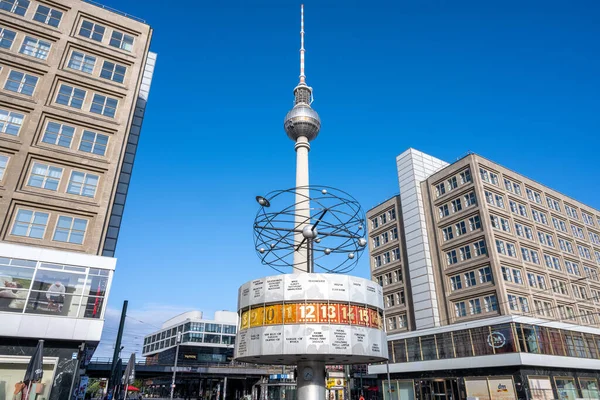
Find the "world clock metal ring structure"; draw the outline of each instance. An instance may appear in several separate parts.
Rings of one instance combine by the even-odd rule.
[[[263,197],[258,195],[257,200],[261,206],[257,214],[254,225],[255,248],[262,263],[271,267],[280,272],[309,272],[346,273],[354,268],[366,246],[364,213],[358,201],[348,194],[338,189],[322,186],[312,186],[271,192]],[[308,256],[306,261],[297,262],[294,253],[299,251],[305,252]],[[302,241],[297,242],[298,233],[302,234]]]
[[[311,141],[317,137],[321,128],[321,119],[312,106],[312,88],[307,85],[304,73],[304,28],[303,7],[301,7],[300,81],[294,89],[295,104],[285,117],[284,126],[287,136],[295,142],[296,160],[296,186],[291,189],[275,191],[255,199],[261,205],[254,222],[254,245],[262,264],[270,266],[282,274],[255,279],[242,285],[238,292],[238,312],[240,323],[235,346],[235,357],[237,361],[259,364],[274,364],[297,365],[296,387],[298,400],[326,400],[325,364],[361,364],[385,361],[388,357],[386,334],[383,328],[383,289],[373,281],[342,274],[353,269],[366,245],[364,214],[358,202],[347,193],[330,187],[309,185],[308,155]]]

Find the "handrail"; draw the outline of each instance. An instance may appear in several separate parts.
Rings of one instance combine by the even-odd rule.
[[[108,6],[98,3],[92,0],[82,0],[82,1],[93,5],[102,8],[106,10],[137,21],[139,22],[146,23],[144,19],[131,15]]]
[[[253,367],[260,367],[266,369],[270,368],[272,366],[235,362],[212,362],[214,363],[206,362],[201,362],[191,363],[185,362],[179,364],[179,367],[220,367],[224,368],[228,367],[232,368]],[[144,366],[173,367],[173,364],[168,364],[155,362],[147,360],[149,361],[136,361],[136,366]],[[112,365],[112,358],[108,357],[95,357],[90,360],[90,364],[101,364]],[[124,365],[127,363],[127,360],[121,360]],[[276,367],[281,368],[280,365]]]

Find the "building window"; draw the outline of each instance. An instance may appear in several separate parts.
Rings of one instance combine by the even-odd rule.
[[[571,226],[572,232],[574,237],[579,237],[577,238],[585,239],[585,236],[582,228],[578,226],[572,225]]]
[[[440,218],[442,218],[449,215],[449,209],[447,204],[445,204],[439,207],[439,212]]]
[[[582,218],[585,224],[592,226],[594,226],[594,222],[592,216],[582,211],[581,214],[582,214]]]
[[[446,190],[445,183],[443,182],[435,186],[436,190],[436,196],[439,197],[445,194],[446,192],[445,188]]]
[[[517,296],[510,294],[507,295],[507,296],[510,309],[514,311],[518,311],[519,309],[518,303],[517,300]]]
[[[376,256],[374,258],[375,265],[376,267],[380,267],[382,264],[382,259],[380,255]]]
[[[461,276],[459,275],[457,275],[450,278],[451,284],[451,290],[453,291],[462,289],[462,285]]]
[[[467,233],[466,225],[464,221],[461,221],[456,224],[455,223],[456,232],[457,236],[459,236]]]
[[[480,168],[480,174],[483,181],[497,185],[498,183],[498,178],[497,174],[488,171],[482,168]]]
[[[61,84],[55,103],[68,106],[78,109],[81,109],[86,95],[86,91],[84,90],[72,87],[65,84]]]
[[[560,205],[558,201],[553,199],[549,197],[546,197],[548,206],[549,208],[559,212],[561,212],[561,210]]]
[[[396,218],[396,213],[395,209],[391,209],[388,213],[389,213],[389,217],[390,221],[395,220]]]
[[[392,317],[388,318],[388,328],[389,330],[393,330],[397,329],[397,322],[395,317]]]
[[[469,304],[470,314],[472,315],[481,313],[481,310],[480,299],[478,298],[474,299],[469,300]]]
[[[392,254],[393,260],[400,260],[400,251],[398,247],[394,249],[393,248]]]
[[[451,201],[452,210],[454,213],[458,212],[462,210],[462,206],[460,198],[458,198],[456,199]]]
[[[464,274],[465,282],[465,286],[467,287],[471,287],[476,286],[477,283],[474,271],[470,271]]]
[[[375,278],[376,282],[381,286],[383,287],[383,278],[382,276],[378,276],[376,277]]]
[[[82,139],[80,143],[79,150],[82,151],[98,155],[104,156],[105,154],[108,142],[108,136],[89,131],[83,131]]]
[[[41,212],[19,209],[16,218],[11,234],[17,236],[22,236],[39,239],[43,238],[48,220],[49,214]]]
[[[82,53],[75,51],[73,51],[69,60],[68,65],[69,68],[87,73],[91,75],[95,66],[96,58],[92,56]]]
[[[579,219],[578,216],[577,210],[573,207],[569,206],[565,204],[565,210],[568,216],[577,220]]]
[[[458,187],[458,183],[456,177],[453,177],[447,180],[449,188],[449,190],[452,190]]]
[[[44,164],[38,163],[34,163],[32,169],[28,182],[28,186],[46,189],[48,190],[55,191],[57,190],[62,176],[63,169]]]
[[[379,224],[378,218],[374,218],[370,221],[372,222],[372,227],[373,229],[378,228]]]
[[[507,243],[507,254],[512,257],[517,257],[516,253],[516,249],[515,245],[511,243]]]
[[[67,125],[53,122],[48,122],[44,135],[42,139],[42,142],[67,148],[71,148],[70,147],[74,134],[75,128]]]
[[[469,222],[470,230],[473,231],[474,231],[481,228],[481,224],[479,215],[472,216],[474,217],[469,218]]]
[[[89,38],[95,41],[101,42],[103,38],[105,31],[105,27],[98,24],[87,21],[84,20],[81,26],[79,31],[79,35],[84,37]]]
[[[519,209],[519,214],[524,217],[527,217],[527,209],[525,205],[520,204],[518,205]]]
[[[522,194],[520,184],[516,183],[513,183],[513,187],[514,191],[515,194],[520,195]]]
[[[477,256],[486,255],[487,253],[485,242],[485,240],[479,240],[473,244],[475,256]]]
[[[466,169],[460,173],[461,180],[461,184],[463,184],[471,182],[471,176],[470,169]]]
[[[521,271],[517,269],[512,269],[513,282],[517,284],[523,284],[522,275]]]
[[[6,170],[9,158],[7,156],[1,155],[0,156],[0,181],[2,181]]]
[[[496,239],[496,245],[498,253],[505,255],[506,255],[505,243],[503,241]]]
[[[484,303],[485,311],[488,312],[496,312],[498,309],[498,307],[496,295],[490,295],[484,297]]]
[[[445,242],[454,238],[454,234],[453,231],[452,226],[448,226],[442,229],[442,235],[444,238],[444,242]]]
[[[373,247],[375,248],[379,247],[381,243],[380,241],[380,237],[378,236],[377,236],[373,238]]]
[[[491,269],[488,265],[488,267],[484,267],[479,269],[478,271],[479,275],[479,279],[480,283],[483,283],[492,282],[492,274]]]
[[[397,238],[398,240],[398,230],[396,227],[394,228],[390,231],[391,233],[392,239],[396,240]]]
[[[16,32],[9,30],[10,29],[0,27],[0,48],[10,50],[14,41],[16,34]]]
[[[55,27],[58,27],[60,23],[63,14],[59,11],[42,5],[39,5],[33,18],[33,20]]]
[[[457,318],[464,317],[467,315],[466,312],[466,306],[464,301],[459,302],[455,303],[455,314]]]
[[[20,16],[24,16],[30,3],[30,0],[0,0],[0,9],[10,12]]]
[[[126,71],[126,67],[124,66],[107,61],[104,61],[100,76],[102,78],[114,81],[119,83],[123,83]]]
[[[90,111],[94,113],[103,115],[109,117],[114,118],[116,112],[116,108],[118,103],[118,100],[105,96],[98,94],[94,94],[94,95]]]
[[[82,244],[87,226],[87,221],[88,220],[64,216],[60,216],[58,220],[57,227],[53,239],[55,241],[77,244]]]
[[[464,194],[465,206],[468,207],[472,205],[476,205],[477,204],[476,197],[474,192],[471,192],[465,195]]]
[[[520,308],[522,312],[527,313],[531,310],[529,310],[528,300],[527,298],[520,296],[519,299]]]
[[[32,96],[38,81],[38,77],[32,75],[17,71],[11,70],[9,74],[8,78],[5,84],[4,89],[14,92],[29,96]]]
[[[546,280],[545,282],[545,277],[540,275],[537,275],[537,279],[538,287],[541,289],[545,290],[547,289]]]
[[[72,194],[94,198],[98,184],[99,177],[93,174],[74,171],[71,174],[71,175],[67,190],[67,193]]]
[[[464,246],[459,249],[461,261],[463,261],[468,260],[472,258],[470,245],[465,245],[467,246]]]
[[[134,37],[117,31],[113,31],[109,44],[114,47],[128,51],[132,51]]]
[[[48,56],[51,47],[50,43],[44,41],[33,37],[26,36],[22,44],[19,52],[25,55],[30,56],[44,60],[46,60]]]
[[[4,133],[9,135],[16,136],[18,135],[24,120],[24,115],[19,113],[8,111],[9,110],[0,109],[0,133]]]
[[[386,298],[386,305],[388,308],[391,307],[395,306],[395,300],[393,295],[387,295]]]
[[[456,250],[452,250],[446,253],[448,266],[454,264],[458,262]]]

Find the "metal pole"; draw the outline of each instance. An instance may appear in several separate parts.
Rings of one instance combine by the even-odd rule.
[[[346,384],[346,389],[348,397],[344,400],[350,400],[351,398],[350,376],[350,367],[349,365],[345,365]]]
[[[223,394],[223,400],[226,400],[227,384],[227,376],[224,377]],[[217,400],[219,400],[218,398]]]
[[[391,400],[391,383],[389,367],[389,356],[388,354],[388,358],[386,361],[387,378],[388,386],[388,399],[386,400]],[[386,347],[388,343],[387,338],[387,326],[386,313],[384,308],[383,313],[383,322],[384,332],[386,332]]]
[[[177,344],[176,348],[176,352],[173,371],[172,381],[170,393],[170,399],[173,400],[175,385],[178,360],[179,349],[181,340],[181,332],[179,332],[178,331],[176,340]]]
[[[119,358],[121,343],[124,327],[127,309],[128,303],[126,299],[123,304],[119,327],[114,350],[112,363],[111,370],[107,387],[107,392],[109,392],[115,382],[112,382],[112,376],[116,366],[116,364]]]
[[[386,363],[387,374],[388,390],[388,398],[387,400],[391,400],[391,384],[389,366],[389,360],[387,360]],[[385,400],[387,399],[383,399]]]

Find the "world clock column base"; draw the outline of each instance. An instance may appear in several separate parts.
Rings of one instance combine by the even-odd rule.
[[[297,365],[297,374],[296,378],[297,386],[297,400],[326,400],[326,385],[325,362],[321,361],[299,361]]]

